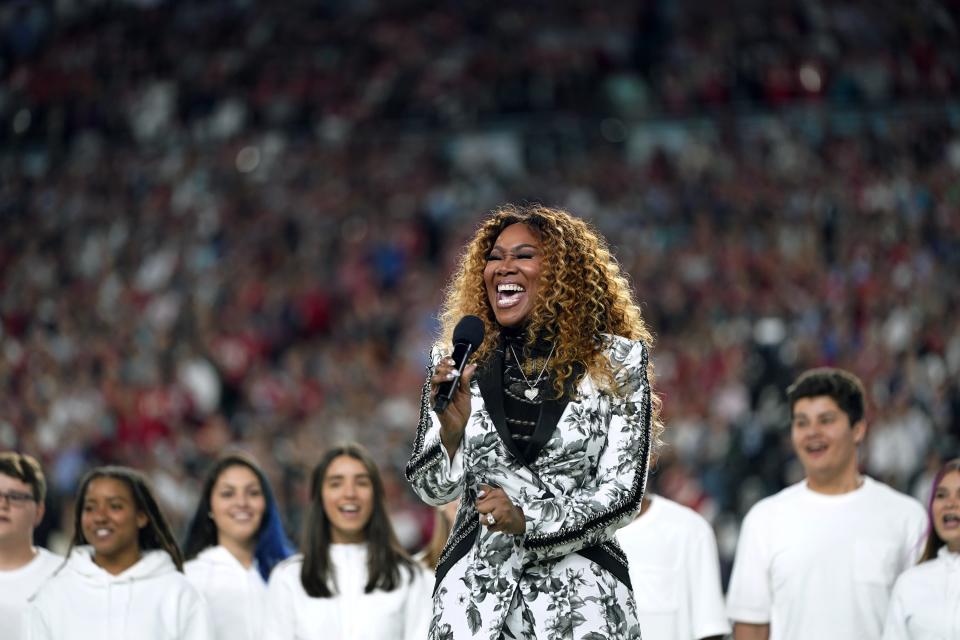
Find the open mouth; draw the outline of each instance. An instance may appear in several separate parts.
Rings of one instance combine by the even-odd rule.
[[[828,448],[825,443],[813,443],[805,446],[805,449],[808,454],[812,456],[817,456],[825,452]]]
[[[521,300],[527,289],[516,283],[501,283],[497,285],[497,306],[502,309],[512,307],[518,304]]]
[[[942,523],[945,528],[951,530],[960,528],[960,514],[954,513],[947,513],[942,516]]]
[[[249,512],[245,511],[239,511],[230,514],[230,517],[234,520],[238,522],[250,522],[253,518],[253,514]]]
[[[344,516],[350,518],[356,517],[359,513],[360,509],[359,505],[351,504],[345,504],[338,507],[338,511]]]
[[[112,529],[104,528],[98,528],[93,531],[95,539],[105,539],[112,535],[113,531]]]

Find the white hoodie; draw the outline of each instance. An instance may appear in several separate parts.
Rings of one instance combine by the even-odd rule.
[[[214,546],[204,550],[194,559],[184,564],[184,570],[187,578],[202,594],[208,604],[216,638],[222,640],[261,640],[264,614],[267,591],[267,586],[256,567],[256,563],[249,568],[245,567],[223,546]]]
[[[29,597],[35,593],[44,582],[50,578],[63,563],[63,558],[37,546],[35,556],[29,563],[17,569],[6,571],[0,571],[0,639],[5,640],[19,640],[25,636],[25,630],[21,631],[21,620],[25,618]]]
[[[31,598],[26,617],[26,637],[31,640],[208,640],[213,637],[206,604],[199,593],[176,568],[168,554],[161,550],[146,551],[135,565],[118,575],[112,575],[93,562],[91,546],[74,548],[66,565]]]
[[[960,553],[952,553],[944,546],[939,549],[937,558],[919,564],[907,570],[899,576],[893,590],[882,640],[955,640],[960,638]]]
[[[303,561],[303,555],[295,555],[278,564],[272,571],[269,582],[266,621],[263,637],[268,640],[424,640],[428,634],[432,613],[432,577],[421,565],[415,565],[412,577],[401,568],[402,584],[392,591],[375,590],[365,594],[368,549],[366,544],[330,544],[330,559],[334,569],[337,595],[329,598],[310,597],[304,589],[300,577]]]

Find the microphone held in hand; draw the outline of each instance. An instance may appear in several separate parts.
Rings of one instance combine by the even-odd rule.
[[[472,315],[466,315],[458,322],[453,333],[453,352],[451,356],[455,363],[456,370],[460,373],[467,362],[469,355],[477,349],[483,341],[484,335],[484,325],[481,319]],[[437,392],[433,408],[438,414],[444,411],[452,398],[459,383],[459,373],[454,379],[440,384],[437,388]]]

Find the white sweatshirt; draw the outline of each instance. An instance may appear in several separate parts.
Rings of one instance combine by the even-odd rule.
[[[29,597],[33,595],[39,588],[63,564],[63,558],[37,546],[34,558],[24,566],[14,570],[0,572],[0,639],[5,640],[19,640],[25,636],[25,631],[21,631],[21,620],[25,615]]]
[[[277,565],[271,574],[268,589],[268,603],[264,634],[267,640],[381,640],[387,638],[394,640],[426,640],[432,613],[432,576],[417,563],[412,581],[408,570],[401,568],[402,584],[391,592],[376,590],[371,593],[364,593],[367,576],[367,544],[331,544],[330,557],[336,572],[337,595],[330,598],[314,598],[307,595],[300,580],[303,557],[298,554]]]
[[[119,575],[113,576],[92,561],[92,547],[84,546],[73,549],[66,565],[33,596],[26,615],[26,637],[32,640],[209,640],[213,635],[206,604],[199,593],[176,568],[168,554],[161,550],[146,551],[137,563]]]
[[[960,554],[950,552],[946,546],[939,548],[937,557],[909,569],[900,575],[894,587],[887,615],[883,636],[883,640],[955,640],[960,638]]]
[[[223,546],[214,546],[204,550],[194,559],[185,563],[184,570],[187,578],[202,594],[208,605],[216,640],[261,640],[267,588],[255,564],[249,568],[245,567]]]
[[[615,534],[629,562],[629,572],[634,591],[643,640],[689,640],[729,634],[730,627],[725,614],[716,539],[711,525],[695,511],[655,494],[647,511]]]

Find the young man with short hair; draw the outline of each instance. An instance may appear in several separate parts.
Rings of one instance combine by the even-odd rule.
[[[40,466],[33,457],[13,452],[0,452],[0,626],[3,630],[3,640],[17,640],[23,637],[22,618],[28,599],[40,586],[62,563],[62,558],[44,549],[33,546],[33,531],[43,518],[46,483]]]
[[[898,575],[917,561],[926,523],[925,511],[917,501],[859,473],[856,450],[866,434],[863,387],[856,375],[828,367],[804,372],[787,391],[791,409],[791,441],[807,478],[755,504],[743,521],[727,598],[727,613],[734,622],[734,640],[791,640],[833,638],[872,640],[880,637],[892,586]]]

